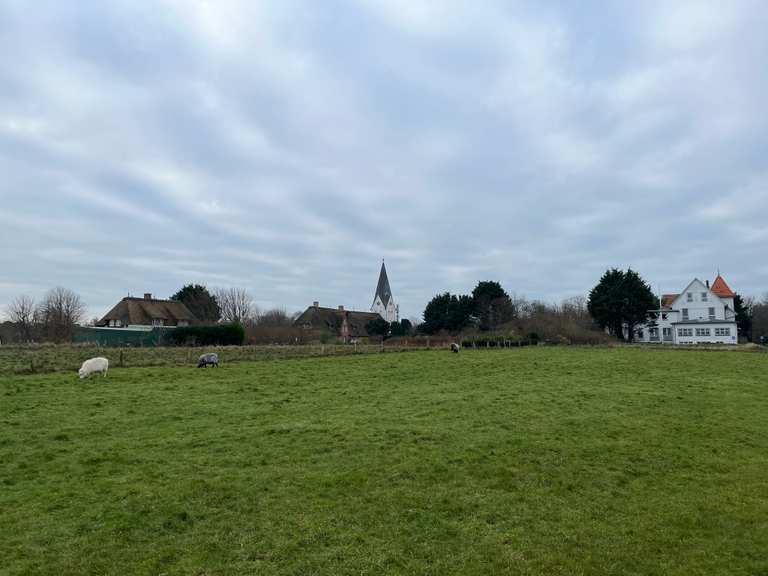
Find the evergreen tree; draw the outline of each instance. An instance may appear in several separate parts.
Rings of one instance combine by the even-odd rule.
[[[215,323],[220,319],[221,313],[219,305],[216,299],[208,290],[204,285],[190,284],[185,286],[172,296],[171,300],[181,301],[199,321],[206,323]]]
[[[639,324],[643,324],[652,319],[652,314],[648,311],[659,307],[658,299],[654,295],[649,285],[645,283],[638,273],[630,269],[625,272],[614,268],[605,272],[597,286],[590,291],[588,303],[588,309],[592,317],[601,328],[608,328],[609,332],[620,339],[624,339],[623,330],[625,325],[628,329],[628,337],[631,342],[634,337],[634,328]]]
[[[449,305],[451,301],[451,297],[450,293],[446,292],[445,293],[436,295],[427,305],[423,314],[424,321],[420,329],[427,334],[433,334],[443,329],[447,329],[446,321]]]
[[[754,301],[751,297],[745,298],[738,294],[735,294],[734,299],[735,318],[737,325],[739,335],[743,336],[752,342],[752,331],[753,313]]]
[[[388,336],[390,332],[390,325],[387,321],[380,317],[369,321],[366,325],[365,329],[369,336]]]
[[[474,301],[474,313],[480,321],[480,330],[494,330],[500,325],[512,319],[514,315],[513,312],[514,308],[510,297],[497,281],[482,281],[477,284],[472,293],[472,297]]]
[[[444,326],[450,333],[458,333],[469,324],[475,307],[473,298],[468,295],[452,295],[447,310]]]

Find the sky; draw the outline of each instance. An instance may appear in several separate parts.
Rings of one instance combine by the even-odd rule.
[[[429,299],[439,292],[469,293],[479,280],[497,280],[512,294],[551,302],[588,293],[608,267],[633,268],[657,291],[678,292],[694,277],[711,280],[719,269],[734,290],[749,296],[768,292],[768,66],[768,4],[760,1],[693,2],[338,0],[157,0],[153,2],[106,0],[0,0],[0,309],[21,293],[37,298],[59,284],[79,293],[93,316],[100,316],[126,294],[168,297],[186,283],[247,288],[260,308],[303,309],[317,299],[322,305],[369,309],[383,258],[402,317],[419,317]]]

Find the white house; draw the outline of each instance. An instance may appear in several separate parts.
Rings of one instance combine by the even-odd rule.
[[[734,293],[719,273],[710,287],[708,280],[705,284],[696,278],[679,294],[663,294],[661,300],[661,309],[652,311],[655,319],[655,327],[653,322],[635,329],[635,339],[639,342],[676,344],[694,344],[707,343],[736,344],[738,340],[737,325],[735,320]]]
[[[395,304],[391,291],[385,266],[382,260],[382,265],[374,299],[371,307],[371,311],[377,313],[388,322],[395,322],[399,321],[399,306]]]

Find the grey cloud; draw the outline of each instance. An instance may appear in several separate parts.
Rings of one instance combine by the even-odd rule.
[[[670,292],[693,276],[709,276],[718,265],[736,290],[751,295],[768,290],[768,270],[759,263],[764,244],[766,118],[762,111],[768,87],[762,57],[768,46],[764,33],[768,12],[761,3],[585,3],[576,8],[570,3],[432,3],[381,1],[193,3],[169,0],[150,8],[134,2],[28,3],[0,0],[0,197],[0,306],[22,291],[35,296],[59,283],[79,291],[96,315],[128,291],[169,295],[185,282],[246,286],[262,305],[298,309],[317,299],[330,305],[369,307],[381,257],[386,258],[393,290],[405,315],[418,315],[429,298],[440,290],[467,291],[480,279],[499,279],[511,292],[548,300],[586,293],[608,266],[631,266]]]

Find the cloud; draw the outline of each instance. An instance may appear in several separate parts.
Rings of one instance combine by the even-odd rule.
[[[170,295],[187,281],[247,287],[263,306],[303,307],[312,301],[368,308],[382,257],[386,258],[393,290],[405,315],[419,315],[430,296],[446,290],[468,292],[479,279],[498,279],[512,292],[549,301],[587,292],[608,266],[633,266],[651,282],[672,290],[694,276],[707,277],[719,265],[737,291],[753,295],[766,291],[766,270],[755,266],[764,243],[766,117],[762,112],[768,86],[761,59],[768,46],[764,33],[768,12],[761,3],[655,2],[646,4],[497,2],[327,2],[164,1],[152,7],[119,0],[95,3],[44,2],[34,12],[18,0],[0,0],[0,202],[0,306],[22,290],[35,296],[60,283],[79,291],[94,315],[101,314],[126,292]]]

